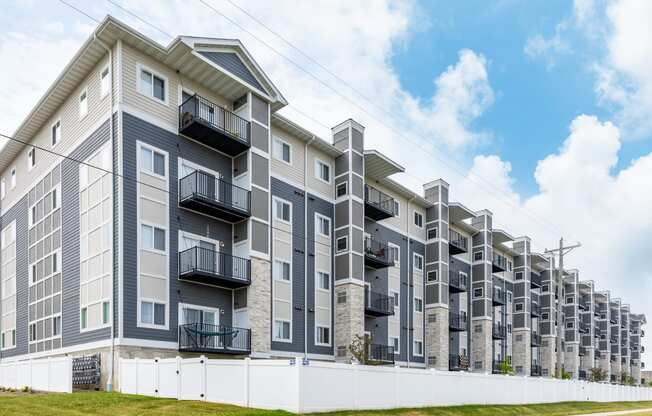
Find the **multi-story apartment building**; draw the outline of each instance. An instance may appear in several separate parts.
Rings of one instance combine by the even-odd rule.
[[[365,127],[350,118],[334,127],[326,140],[278,113],[287,101],[239,41],[181,36],[164,47],[109,16],[102,22],[21,125],[2,153],[0,164],[1,360],[17,360],[52,355],[102,353],[107,377],[115,369],[115,357],[158,357],[199,354],[261,358],[303,357],[320,360],[349,361],[356,357],[350,346],[356,337],[368,335],[367,358],[379,363],[460,371],[502,372],[507,361],[518,375],[553,376],[563,368],[577,379],[598,364],[616,376],[624,365],[640,380],[644,315],[633,315],[607,292],[596,292],[594,282],[580,282],[578,270],[558,270],[553,259],[532,250],[532,240],[494,227],[491,211],[471,209],[451,199],[450,184],[440,179],[426,184],[420,194],[390,178],[405,169],[380,152],[365,147]]]

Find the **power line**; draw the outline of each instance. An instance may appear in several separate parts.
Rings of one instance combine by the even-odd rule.
[[[0,133],[0,137],[31,147],[79,164],[84,165],[90,168],[96,169],[106,174],[109,174],[115,177],[157,190],[172,196],[172,194],[169,190],[152,185],[141,181],[136,178],[117,173],[112,171],[69,156],[64,155],[47,148],[30,143],[2,133]],[[275,227],[270,224],[261,224],[271,229],[285,233],[309,242],[311,242],[331,248],[333,246],[306,237],[300,234]]]
[[[306,69],[294,60],[287,56],[253,33],[203,0],[198,0],[208,8],[248,34],[272,51],[289,62],[325,87],[341,97],[402,138],[417,146],[426,153],[434,157],[466,179],[488,192],[487,193],[500,202],[504,203],[508,206],[519,209],[531,219],[545,227],[555,235],[562,232],[555,225],[543,219],[532,213],[526,208],[514,203],[503,195],[503,191],[497,188],[480,176],[470,171],[466,172],[451,163],[445,158],[432,152],[431,149],[423,145],[423,143],[410,138],[397,129],[391,126],[375,116],[367,110],[361,105],[351,99]],[[161,33],[170,36],[167,32],[150,22],[149,22],[112,0],[107,0],[140,21],[154,28]],[[63,0],[58,0],[67,6],[97,22],[99,21],[76,7]],[[486,187],[472,178],[476,177],[495,190],[493,192]],[[405,172],[404,173],[424,183],[428,181]],[[307,115],[294,107],[290,106],[300,114]],[[311,120],[316,121],[314,118],[308,116]],[[323,123],[317,122],[322,125]]]

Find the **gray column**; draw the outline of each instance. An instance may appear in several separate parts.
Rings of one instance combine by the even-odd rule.
[[[473,371],[482,372],[491,372],[493,361],[493,346],[492,329],[493,319],[492,292],[493,288],[492,259],[493,254],[492,243],[492,213],[486,209],[478,212],[476,217],[472,221],[472,225],[479,230],[472,238],[472,256],[471,313],[471,340],[470,363]]]
[[[518,254],[514,259],[514,300],[513,305],[519,304],[523,304],[523,309],[519,312],[514,307],[513,314],[513,327],[512,356],[513,366],[517,374],[530,376],[531,370],[532,355],[531,342],[532,327],[531,308],[531,240],[527,237],[520,237],[514,243],[514,249]]]

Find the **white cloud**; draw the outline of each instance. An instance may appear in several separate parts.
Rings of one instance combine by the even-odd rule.
[[[567,26],[567,22],[562,22],[556,25],[554,34],[550,37],[548,39],[541,34],[537,34],[528,38],[524,47],[524,53],[533,59],[542,59],[546,61],[548,68],[552,68],[555,63],[555,59],[558,55],[571,52],[570,46],[563,36]]]

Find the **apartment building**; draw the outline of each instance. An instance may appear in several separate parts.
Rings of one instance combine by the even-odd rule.
[[[473,210],[451,198],[450,184],[441,179],[425,184],[419,194],[390,178],[406,169],[381,152],[365,146],[365,127],[351,118],[332,128],[331,137],[322,138],[279,113],[288,101],[238,40],[180,37],[164,47],[112,18],[107,16],[16,131],[16,139],[3,148],[0,163],[0,274],[1,284],[0,360],[16,360],[64,354],[102,353],[105,380],[111,377],[116,357],[163,357],[204,354],[223,357],[292,358],[349,362],[355,358],[351,346],[356,336],[367,336],[366,356],[375,363],[456,371],[503,372],[507,362],[519,376],[553,376],[563,369],[578,379],[599,364],[613,379],[625,369],[640,382],[644,315],[636,315],[607,292],[598,292],[593,281],[580,281],[578,270],[558,270],[552,258],[534,251],[532,239],[493,227],[493,214],[487,209]]]

